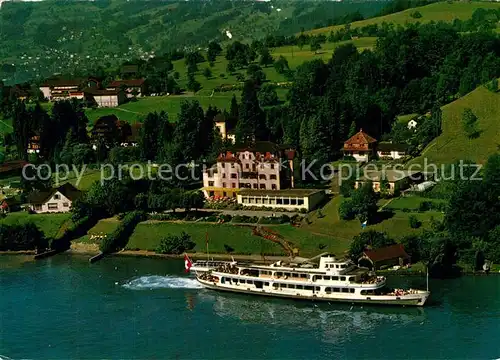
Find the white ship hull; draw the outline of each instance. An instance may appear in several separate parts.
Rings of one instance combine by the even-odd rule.
[[[249,287],[245,287],[245,285],[227,285],[208,281],[198,278],[199,283],[208,289],[246,294],[247,294],[304,300],[315,301],[340,302],[349,303],[377,304],[384,305],[407,306],[423,306],[427,300],[430,293],[427,291],[418,290],[417,293],[398,296],[392,295],[376,295],[366,296],[354,294],[328,294],[320,292],[311,295],[297,290],[290,291],[283,289],[274,290],[272,287],[260,289]]]

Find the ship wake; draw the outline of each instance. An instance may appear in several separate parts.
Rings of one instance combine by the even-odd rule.
[[[195,279],[176,276],[165,276],[152,275],[148,276],[143,276],[136,278],[132,279],[121,285],[125,288],[132,290],[145,290],[156,289],[169,288],[176,289],[174,288],[185,289],[197,289],[202,287]]]

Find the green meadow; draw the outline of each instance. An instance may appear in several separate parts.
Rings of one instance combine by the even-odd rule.
[[[433,21],[438,22],[438,21],[451,22],[455,19],[464,20],[470,19],[474,11],[479,8],[490,9],[500,9],[500,3],[479,1],[469,2],[462,2],[448,1],[435,3],[420,7],[412,8],[396,13],[355,22],[351,23],[351,28],[357,28],[375,24],[381,25],[383,23],[391,23],[395,25],[404,25],[410,23],[425,23]],[[336,26],[325,27],[304,32],[308,34],[319,34],[323,33],[328,34],[332,31],[336,32],[346,25],[338,25]],[[422,16],[421,18],[414,18],[410,15],[418,10]]]

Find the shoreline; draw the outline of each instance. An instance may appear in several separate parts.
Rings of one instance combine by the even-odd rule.
[[[209,255],[209,259],[214,260],[230,261],[233,259],[239,261],[249,261],[262,263],[265,262],[276,262],[282,260],[290,260],[287,256],[263,256],[259,254],[226,254],[214,253]],[[109,257],[134,257],[151,258],[176,259],[183,260],[184,254],[174,255],[176,254],[159,254],[153,251],[143,250],[123,250],[119,252],[107,255]],[[64,252],[71,255],[84,256],[94,256],[100,253],[96,244],[73,243],[71,248]],[[378,272],[382,275],[413,276],[425,277],[426,273],[421,271],[409,272],[389,271],[383,270]],[[500,270],[498,271],[492,271],[488,274],[481,272],[462,271],[461,276],[479,276],[500,275]],[[36,251],[32,250],[25,251],[0,251],[0,255],[36,255]],[[193,260],[205,260],[207,257],[207,253],[186,253]]]

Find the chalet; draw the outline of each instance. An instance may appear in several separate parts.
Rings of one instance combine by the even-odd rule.
[[[134,146],[132,147],[138,146],[140,137],[140,132],[142,128],[142,123],[134,123],[131,125],[127,122],[120,122],[122,123],[120,127],[121,131],[121,135],[120,146],[125,147]]]
[[[55,188],[45,191],[40,191],[30,194],[28,200],[29,208],[33,211],[37,213],[69,212],[71,208],[72,202],[76,200],[82,193],[72,185],[67,183]]]
[[[145,79],[130,79],[128,80],[117,80],[112,82],[107,86],[107,90],[118,90],[123,89],[125,92],[127,97],[130,98],[135,96],[139,97],[145,94]]]
[[[94,144],[92,148],[97,149],[97,143],[102,141],[109,147],[115,146],[117,143],[124,147],[131,146],[137,146],[139,139],[140,131],[142,127],[142,123],[135,123],[131,125],[128,122],[119,120],[115,115],[108,115],[99,118],[95,123],[91,131],[91,139]]]
[[[403,245],[399,244],[393,245],[372,250],[365,250],[362,255],[358,260],[359,266],[363,267],[367,267],[374,270],[379,270],[379,269],[397,265],[402,266],[408,264],[410,261],[410,256],[406,252]]]
[[[377,146],[376,151],[377,149],[377,154],[379,159],[395,160],[402,158],[407,155],[406,154],[407,145],[403,144],[396,144],[389,142],[380,142]]]
[[[120,89],[114,90],[104,90],[93,88],[88,87],[84,89],[84,97],[87,102],[95,105],[98,107],[116,107],[122,104],[126,101],[126,96],[124,91]]]
[[[119,141],[120,137],[120,127],[118,118],[114,115],[107,115],[101,117],[97,119],[91,131],[91,139],[93,143],[103,142],[108,145],[112,146]]]
[[[97,89],[100,85],[100,81],[96,78],[90,77],[88,78],[62,79],[63,78],[51,78],[42,83],[39,88],[43,95],[43,97],[51,101],[63,100],[72,98],[83,99],[84,95],[83,88],[90,88]]]
[[[376,145],[377,140],[373,138],[367,134],[361,129],[358,133],[353,136],[346,141],[345,141],[343,149],[344,156],[350,156],[354,158],[357,162],[367,162],[374,157],[375,153]]]
[[[366,170],[363,175],[357,178],[355,184],[355,188],[358,188],[368,182],[372,183],[374,191],[377,192],[384,190],[392,194],[407,189],[412,186],[420,183],[424,181],[423,173],[419,171],[395,170],[372,171]]]
[[[81,88],[85,81],[85,79],[77,78],[79,79],[66,79],[52,78],[54,79],[49,79],[40,85],[40,90],[45,98],[51,101],[55,101],[69,98],[69,94],[72,92],[77,92]]]

